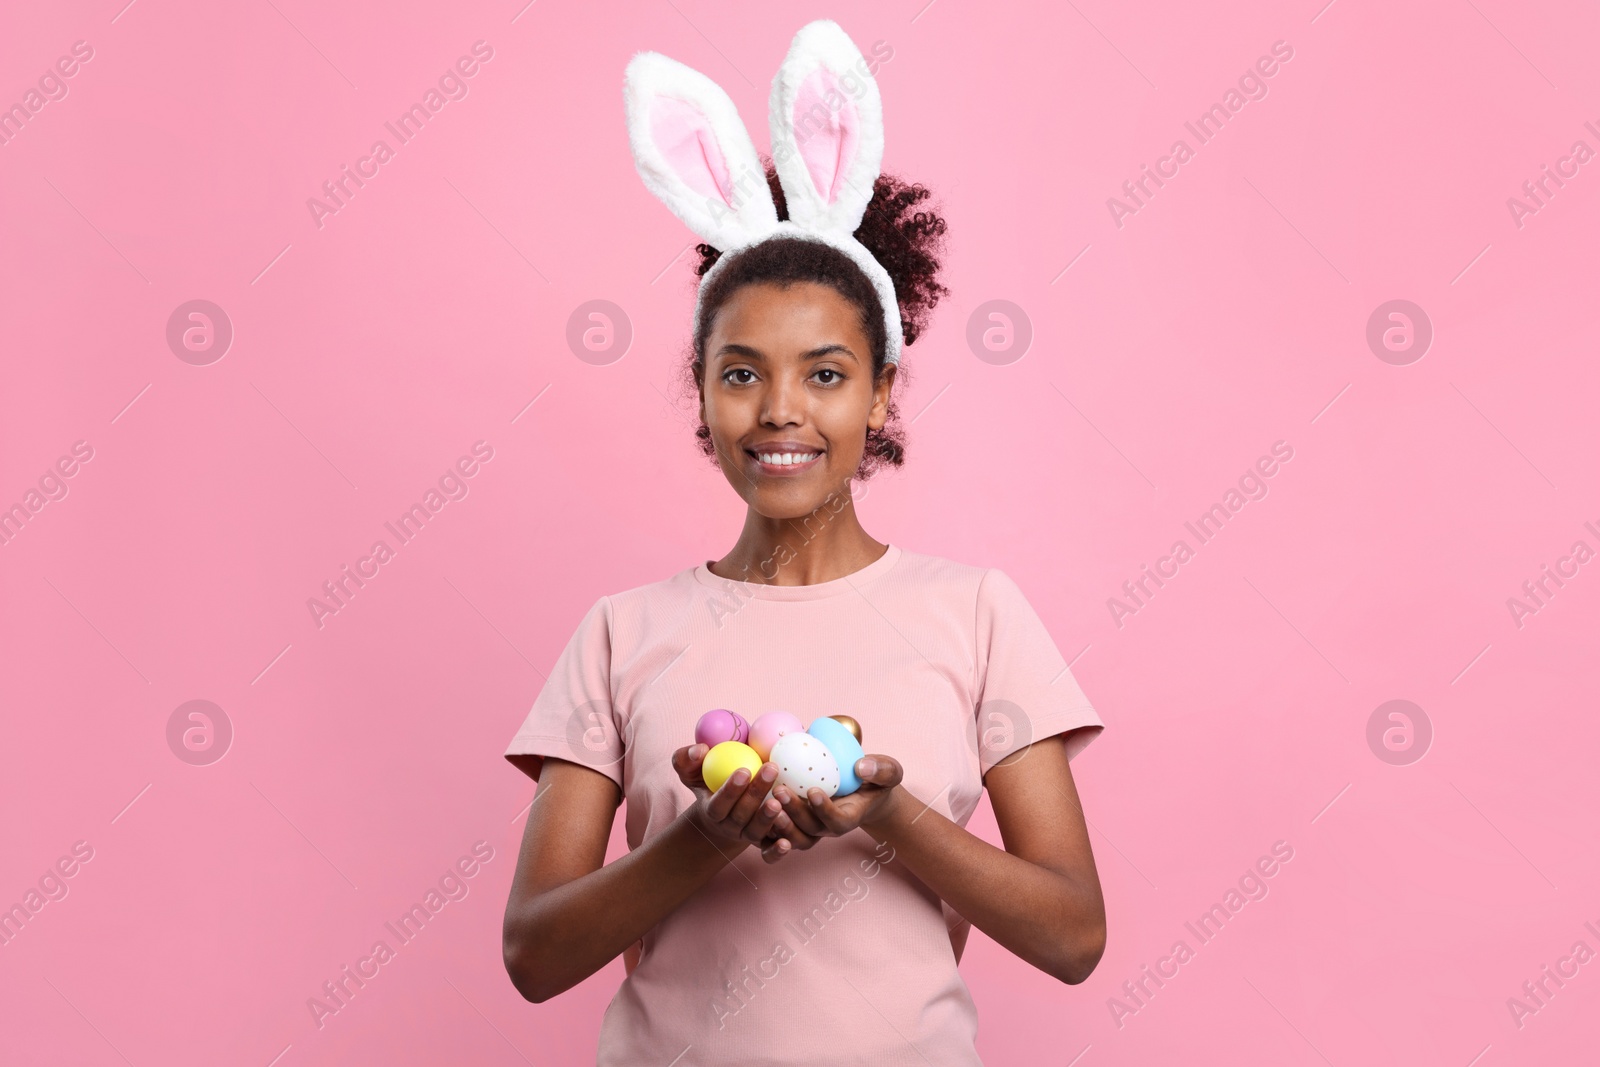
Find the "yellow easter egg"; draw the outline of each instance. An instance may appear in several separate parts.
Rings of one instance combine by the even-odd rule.
[[[706,755],[702,765],[702,777],[709,789],[715,793],[739,767],[746,768],[753,777],[763,764],[761,758],[749,745],[736,741],[726,741],[713,746]]]

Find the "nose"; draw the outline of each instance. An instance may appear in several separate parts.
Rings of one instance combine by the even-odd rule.
[[[764,425],[778,427],[803,423],[807,397],[803,383],[786,374],[778,374],[769,379],[762,397],[761,420]]]

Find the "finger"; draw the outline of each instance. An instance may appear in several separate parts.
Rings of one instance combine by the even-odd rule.
[[[780,787],[775,793],[783,804],[785,811],[797,829],[813,838],[824,836],[829,832],[811,809],[807,800],[796,795],[786,788]]]
[[[783,816],[782,807],[771,796],[765,796],[759,803],[756,810],[744,827],[742,834],[745,839],[763,846],[771,844],[772,828],[776,819]],[[757,784],[747,791],[747,798],[765,792],[761,787],[765,784],[758,775]]]
[[[764,848],[773,844],[773,820],[784,812],[779,802],[768,796],[760,804],[744,827],[743,839]],[[758,792],[758,787],[749,792]]]
[[[770,763],[764,763],[749,781],[743,794],[735,803],[727,819],[730,825],[742,831],[749,826],[758,815],[777,775],[777,767]]]
[[[782,858],[793,851],[794,847],[788,839],[780,837],[771,845],[763,848],[762,854],[764,862],[769,864],[778,862]]]
[[[676,750],[673,754],[672,765],[675,771],[686,784],[702,783],[701,772],[704,757],[708,749],[699,743]]]
[[[711,797],[707,807],[708,816],[717,822],[728,822],[730,814],[739,800],[743,798],[751,777],[748,769],[740,767],[736,770]],[[739,829],[748,818],[748,813],[746,819],[730,825],[735,830]]]
[[[712,815],[720,821],[726,829],[735,834],[740,834],[758,809],[770,789],[777,772],[774,764],[758,769],[754,776],[747,768],[738,768],[713,799]]]
[[[789,840],[795,849],[808,850],[818,842],[818,837],[805,833],[797,828],[786,812],[782,812],[774,822],[774,832]]]
[[[821,820],[806,798],[793,797],[785,807],[786,814],[790,817],[797,830],[814,839],[818,839],[825,836],[831,836],[829,829]]]
[[[903,778],[903,769],[900,763],[891,757],[879,754],[868,754],[857,761],[854,769],[857,776],[864,784],[871,784],[887,788],[900,784]]]
[[[779,812],[773,820],[772,825],[767,834],[760,843],[763,848],[769,847],[781,838],[786,839],[797,849],[807,849],[813,846],[818,839],[797,829],[788,815],[780,808]]]
[[[808,791],[807,801],[814,815],[827,831],[837,836],[856,828],[856,822],[845,815],[821,789],[815,787]]]

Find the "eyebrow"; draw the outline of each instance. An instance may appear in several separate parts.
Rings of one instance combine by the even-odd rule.
[[[718,356],[735,355],[761,362],[766,358],[760,350],[750,346],[736,343],[729,343],[722,346],[717,352]],[[858,358],[852,349],[841,343],[829,343],[810,350],[802,354],[801,359],[812,360],[836,353],[842,353],[854,358]]]

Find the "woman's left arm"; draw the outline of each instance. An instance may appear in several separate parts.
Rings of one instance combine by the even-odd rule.
[[[985,780],[1005,848],[997,849],[939,813],[900,786],[901,768],[894,759],[874,754],[863,758],[875,765],[860,793],[832,802],[815,789],[812,799],[794,797],[784,806],[800,829],[815,836],[836,836],[858,827],[894,849],[895,858],[969,922],[1024,960],[1068,984],[1079,984],[1091,974],[1104,952],[1106,933],[1104,902],[1083,813],[1061,735],[1055,735],[1016,752],[990,770]]]

